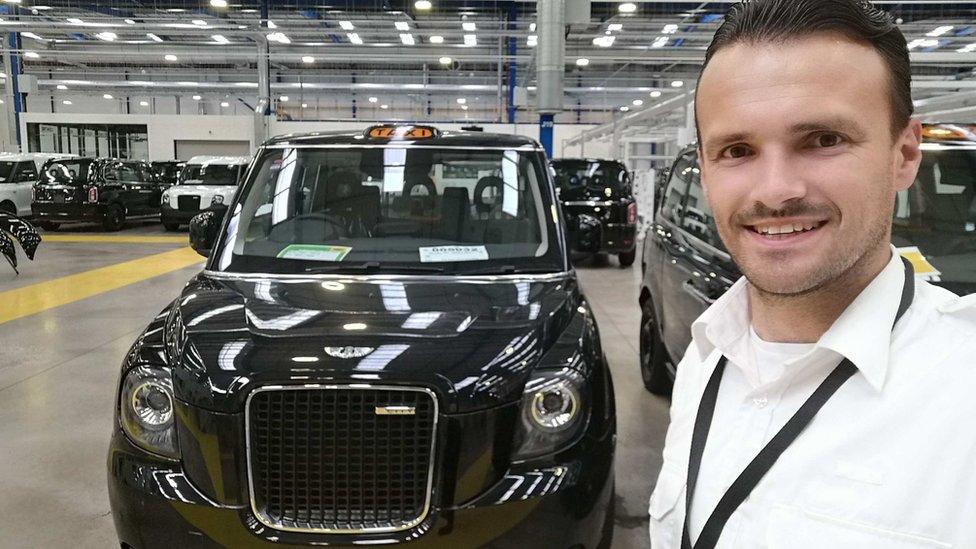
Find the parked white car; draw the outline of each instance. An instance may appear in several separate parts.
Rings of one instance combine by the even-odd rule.
[[[22,216],[31,216],[32,188],[38,181],[42,166],[49,159],[71,158],[77,155],[54,153],[0,153],[0,211]]]
[[[215,204],[228,203],[232,200],[242,180],[251,157],[209,156],[196,156],[189,159],[181,171],[177,183],[162,194],[161,219],[165,229],[172,231],[178,230],[180,226],[188,223],[197,214]]]

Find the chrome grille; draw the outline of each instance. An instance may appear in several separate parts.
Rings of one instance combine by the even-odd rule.
[[[303,386],[299,387],[267,387],[256,390],[248,398],[246,415],[252,510],[261,522],[273,528],[292,531],[336,533],[388,532],[408,529],[420,523],[427,515],[430,504],[437,411],[436,396],[429,390],[417,388],[345,386]],[[414,410],[411,416],[403,410]]]

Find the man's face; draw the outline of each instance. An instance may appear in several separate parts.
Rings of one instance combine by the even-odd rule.
[[[918,169],[920,124],[914,121],[893,140],[891,132],[888,74],[883,60],[875,50],[838,34],[826,33],[777,44],[737,44],[718,50],[699,81],[697,104],[702,180],[721,238],[750,283],[766,293],[792,295],[815,290],[851,271],[864,258],[886,253],[895,193],[910,186]]]

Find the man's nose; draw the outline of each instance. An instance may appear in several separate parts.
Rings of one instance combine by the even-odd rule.
[[[754,165],[755,170],[754,183],[751,194],[754,202],[759,202],[771,209],[776,210],[781,209],[786,203],[805,197],[808,190],[804,175],[798,167],[797,162],[784,152],[774,151],[768,151],[762,155]]]

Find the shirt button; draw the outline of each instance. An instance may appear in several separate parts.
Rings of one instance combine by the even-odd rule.
[[[753,400],[754,405],[755,403],[755,406],[761,409],[766,407],[768,403],[768,399],[764,396],[765,397],[761,397],[755,398]]]

